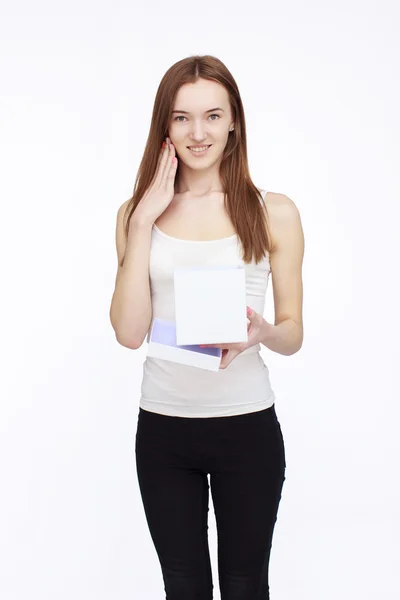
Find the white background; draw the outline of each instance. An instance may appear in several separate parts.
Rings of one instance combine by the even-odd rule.
[[[304,265],[304,343],[300,352],[288,357],[262,349],[276,395],[276,409],[285,439],[287,470],[270,560],[270,583],[272,600],[396,600],[400,597],[399,386],[399,177],[399,6],[394,0],[217,3],[135,2],[17,2],[0,4],[1,302],[2,358],[0,434],[0,594],[3,600],[162,600],[164,592],[160,566],[147,526],[136,477],[134,449],[140,387],[146,343],[136,352],[118,345],[108,317],[116,271],[115,227],[117,208],[132,195],[134,179],[145,146],[156,89],[165,71],[176,61],[193,54],[213,54],[225,63],[238,83],[245,109],[251,174],[256,186],[288,195],[300,209],[306,242]],[[210,495],[209,530],[215,597],[219,600],[215,519]],[[273,322],[272,287],[268,288],[265,318]]]

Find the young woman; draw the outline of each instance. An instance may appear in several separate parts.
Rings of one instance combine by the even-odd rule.
[[[236,264],[245,268],[248,312],[248,343],[212,345],[223,349],[218,373],[147,356],[144,364],[135,448],[138,480],[149,530],[160,562],[167,600],[212,600],[213,586],[208,541],[209,486],[212,494],[218,537],[218,577],[222,600],[267,600],[269,596],[268,571],[273,532],[285,476],[285,448],[268,369],[260,355],[261,344],[285,356],[299,351],[303,340],[302,307],[302,268],[304,240],[299,210],[287,196],[256,187],[249,176],[244,112],[237,85],[223,62],[208,55],[187,57],[174,65],[165,73],[157,92],[148,141],[139,170],[132,198],[118,209],[116,232],[118,269],[110,316],[119,343],[131,349],[140,348],[155,317],[174,320],[173,276],[175,267]],[[269,274],[272,278],[276,323],[269,323],[262,317]]]

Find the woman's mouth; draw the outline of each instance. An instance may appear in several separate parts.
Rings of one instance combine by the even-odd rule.
[[[189,150],[193,156],[199,157],[204,156],[212,145],[204,145],[204,146],[196,148],[197,147],[188,147]]]

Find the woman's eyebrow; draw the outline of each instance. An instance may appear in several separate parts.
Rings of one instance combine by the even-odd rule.
[[[220,111],[224,112],[225,111],[221,108],[220,108],[216,107],[218,108],[213,108],[206,111],[204,112],[207,113],[220,110]],[[173,110],[172,113],[178,113],[191,114],[187,111],[181,110]]]

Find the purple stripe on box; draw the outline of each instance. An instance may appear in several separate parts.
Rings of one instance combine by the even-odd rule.
[[[176,340],[176,326],[175,322],[168,321],[156,318],[154,318],[153,326],[150,341],[153,342],[192,351],[210,355],[220,357],[222,353],[220,348],[202,348],[198,345],[177,345]]]

